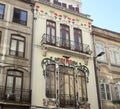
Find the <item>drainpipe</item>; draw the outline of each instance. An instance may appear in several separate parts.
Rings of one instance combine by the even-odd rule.
[[[33,41],[34,43],[34,37],[33,39],[34,35],[34,5],[35,3],[31,1],[30,7],[31,5],[32,18],[32,31],[31,44],[31,51],[30,64],[30,87],[29,85],[30,89],[30,103],[32,103],[32,78],[33,74],[32,76],[32,72],[33,68],[32,70],[33,60],[33,55],[34,49],[33,51],[34,47],[33,45],[34,45]],[[31,109],[31,105],[29,108]]]
[[[102,109],[101,106],[100,92],[99,85],[99,79],[97,69],[97,65],[96,67],[97,63],[96,64],[97,59],[96,61],[97,57],[99,57],[105,54],[105,52],[100,52],[97,56],[95,53],[95,48],[96,50],[95,43],[95,36],[93,32],[92,32],[93,46],[94,54],[93,59],[94,69],[95,73],[96,87],[97,95],[98,105],[98,109]]]

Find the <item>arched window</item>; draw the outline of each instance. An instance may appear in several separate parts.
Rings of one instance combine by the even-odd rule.
[[[8,70],[7,74],[6,83],[6,91],[5,92],[7,97],[9,97],[9,99],[17,99],[13,97],[17,97],[18,100],[20,100],[22,88],[23,74],[22,72],[15,70]]]
[[[86,80],[86,76],[84,72],[80,71],[78,71],[78,90],[80,101],[83,101],[81,102],[86,101],[87,101],[88,97],[87,96],[87,88],[86,84],[87,86]]]
[[[46,67],[46,96],[49,98],[55,98],[56,94],[55,83],[55,64],[48,64]]]

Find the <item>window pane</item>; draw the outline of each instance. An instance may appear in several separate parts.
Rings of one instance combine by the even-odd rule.
[[[82,87],[81,80],[82,80],[80,76],[78,79],[78,87],[79,97],[82,98]]]
[[[20,18],[22,21],[26,21],[27,17],[27,13],[23,11],[21,11],[21,15]]]
[[[13,39],[12,38],[11,46],[11,50],[17,51],[16,50],[17,46],[17,41]]]
[[[12,94],[13,84],[13,77],[12,76],[8,76],[7,79],[6,94]]]
[[[120,100],[120,82],[118,81],[114,81],[116,82],[114,86],[115,90],[115,92],[116,100]]]
[[[74,77],[72,76],[70,76],[70,94],[74,95]]]
[[[51,43],[51,44],[55,44],[55,40],[56,36],[55,37],[56,33],[56,30],[55,23],[51,21],[47,21],[47,41]]]
[[[24,42],[19,41],[18,52],[18,56],[19,56],[23,57],[24,53]]]
[[[1,4],[0,5],[0,19],[3,19],[4,14],[4,10],[5,6]]]
[[[120,51],[119,47],[114,46],[110,46],[109,48],[110,56],[111,63],[114,64],[120,65]]]
[[[104,84],[100,84],[101,97],[101,99],[106,99],[105,93],[105,89]]]
[[[81,50],[82,48],[81,44],[82,42],[81,31],[78,29],[74,29],[74,40],[75,50]]]
[[[46,74],[47,72],[46,77],[46,96],[52,98],[56,97],[55,96],[55,65],[47,65],[47,69]]]
[[[13,71],[12,70],[8,71],[8,75],[14,76],[12,75],[17,76],[22,76],[22,73],[17,71]]]
[[[60,94],[64,94],[64,75],[60,73],[59,79],[60,81],[59,85],[60,83]]]
[[[16,81],[14,82],[16,82],[15,87],[17,89],[21,89],[21,85],[22,79],[20,77],[16,77]]]
[[[16,52],[17,48],[17,41],[13,39],[11,42],[10,53],[12,55],[16,55],[16,54],[17,50]]]
[[[61,31],[60,35],[61,33],[61,38],[62,42],[61,40],[62,44],[60,44],[64,47],[65,47],[69,48],[70,46],[69,38],[70,40],[69,31],[69,27],[65,25],[61,25],[61,30],[59,31]]]

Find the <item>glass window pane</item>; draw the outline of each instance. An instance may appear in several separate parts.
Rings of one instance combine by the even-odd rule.
[[[27,13],[23,11],[21,11],[21,15],[20,18],[22,21],[26,21],[27,17]]]
[[[15,80],[15,88],[16,90],[20,90],[21,88],[22,78],[18,77],[16,77]]]
[[[106,99],[105,93],[105,89],[104,84],[100,84],[101,97],[101,99]]]
[[[67,94],[68,96],[69,92],[69,80],[68,75],[65,75],[65,94]]]
[[[0,5],[0,19],[2,19],[4,14],[4,10],[5,6],[1,4]]]
[[[74,77],[72,76],[70,76],[70,94],[74,95]]]
[[[24,42],[19,41],[18,51],[23,53],[24,51]]]
[[[86,94],[87,96],[86,91],[86,83],[85,78],[82,78],[82,82],[83,92],[83,98],[86,98],[87,97]]]
[[[83,98],[82,97],[82,88],[81,85],[82,87],[81,80],[82,80],[80,76],[78,79],[78,87],[79,97]]]
[[[17,51],[16,50],[17,46],[17,41],[13,39],[12,38],[11,46],[11,50]]]
[[[60,73],[59,79],[60,81],[59,85],[60,83],[60,94],[64,94],[64,75]]]
[[[47,68],[46,74],[47,72],[46,77],[46,96],[51,98],[55,97],[55,65],[47,65],[47,66],[46,70]]]
[[[12,94],[13,84],[13,77],[12,76],[8,76],[7,79],[6,94]]]

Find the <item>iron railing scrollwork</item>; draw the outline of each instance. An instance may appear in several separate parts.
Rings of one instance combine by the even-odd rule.
[[[82,43],[67,39],[58,37],[57,36],[53,36],[45,34],[43,34],[41,42],[41,46],[42,44],[46,44],[54,46],[61,48],[70,50],[83,53],[88,54],[90,55],[92,52],[90,49],[89,45]]]
[[[15,89],[14,92],[12,88],[5,88],[5,86],[0,86],[0,101],[11,102],[15,102],[13,103],[17,102],[15,103],[21,103],[30,104],[31,102],[31,91],[28,89],[21,89],[23,90],[19,89]],[[12,90],[13,93],[9,92]]]

